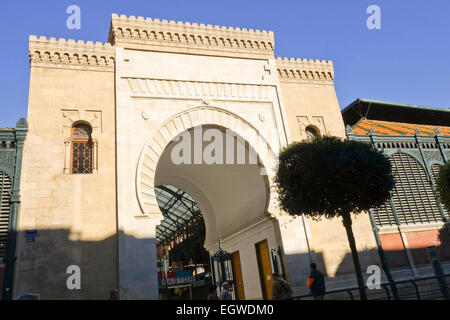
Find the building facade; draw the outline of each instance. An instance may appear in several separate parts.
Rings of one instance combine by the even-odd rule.
[[[449,211],[440,203],[436,189],[436,177],[439,171],[439,166],[445,164],[450,157],[450,110],[439,109],[363,99],[359,99],[343,110],[343,118],[347,125],[347,135],[349,139],[369,143],[386,155],[391,163],[395,182],[390,199],[381,207],[370,210],[373,231],[382,257],[388,268],[392,270],[395,278],[433,276],[429,248],[434,247],[445,273],[450,273],[450,252]]]
[[[23,148],[28,129],[27,123],[25,119],[20,119],[17,123],[15,128],[6,128],[0,129],[0,295],[0,299],[9,299],[12,295],[12,289],[15,259],[16,236],[17,230],[17,219],[20,201],[20,184],[22,157]]]
[[[309,263],[314,260],[326,275],[329,288],[355,284],[353,266],[344,228],[339,220],[312,221],[303,217],[291,217],[278,209],[273,181],[277,152],[290,142],[305,139],[312,135],[330,135],[345,137],[345,129],[334,88],[334,74],[332,61],[278,58],[274,56],[274,34],[265,31],[112,15],[108,43],[98,43],[30,36],[29,47],[31,72],[28,112],[29,134],[25,144],[22,174],[22,199],[19,221],[14,296],[30,292],[40,294],[43,299],[104,299],[112,288],[119,288],[121,299],[158,299],[156,251],[157,229],[165,219],[158,203],[155,188],[159,186],[171,186],[184,191],[195,201],[202,214],[206,231],[204,246],[212,255],[217,249],[219,235],[226,251],[237,254],[242,275],[242,289],[246,299],[270,298],[271,274],[275,267],[270,255],[272,251],[280,252],[286,276],[298,294],[307,293],[306,284]],[[241,165],[196,162],[192,165],[174,163],[172,156],[182,135],[196,137],[199,128],[214,128],[225,134],[231,131],[247,150],[257,153],[257,163]],[[377,248],[375,236],[369,232],[371,223],[369,215],[357,215],[353,225],[363,266],[379,263],[378,256],[370,253]],[[66,283],[69,276],[66,269],[74,264],[81,269],[81,289],[69,290]],[[206,150],[212,139],[204,134],[199,153]],[[31,230],[39,230],[35,242],[27,242],[26,234]],[[223,156],[232,154],[226,149]]]

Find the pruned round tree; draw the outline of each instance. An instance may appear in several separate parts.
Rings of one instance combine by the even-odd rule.
[[[437,182],[437,186],[438,196],[441,202],[446,208],[448,210],[450,210],[450,162],[447,162],[446,164],[440,167],[439,173],[436,182]]]
[[[307,141],[293,143],[281,150],[275,182],[278,190],[280,204],[282,209],[292,215],[299,215],[303,214],[313,219],[341,217],[346,231],[353,258],[361,299],[366,299],[365,287],[363,279],[352,228],[351,213],[357,214],[361,212],[366,212],[371,208],[381,205],[390,197],[390,192],[394,185],[391,166],[387,158],[369,144],[356,141],[345,140],[335,137],[322,137]]]

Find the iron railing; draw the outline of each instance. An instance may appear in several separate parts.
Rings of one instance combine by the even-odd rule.
[[[398,292],[398,296],[400,300],[449,300],[450,289],[450,274],[445,275],[419,278],[398,281],[394,281]],[[348,288],[328,291],[324,294],[324,299],[329,300],[360,300],[359,291],[359,287]],[[370,289],[366,286],[367,300],[394,300],[391,284],[388,281],[380,284],[379,289]],[[293,296],[289,300],[311,300],[314,298],[312,295]]]

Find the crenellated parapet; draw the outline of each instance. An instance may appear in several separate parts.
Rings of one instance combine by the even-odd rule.
[[[334,77],[334,71],[332,61],[320,60],[307,59],[281,58],[279,56],[276,60],[276,66],[280,82],[294,82],[317,83],[333,83]]]
[[[192,53],[228,56],[259,57],[265,58],[269,57],[273,57],[274,47],[274,36],[272,31],[235,28],[222,26],[216,26],[185,22],[179,22],[139,17],[121,15],[113,14],[112,17],[108,41],[112,44],[128,48],[146,49],[158,51]]]
[[[32,34],[29,38],[29,54],[31,67],[37,66],[42,67],[76,69],[106,71],[114,71],[115,59],[115,51],[113,46],[109,43],[104,44],[100,42],[84,41],[76,41],[72,39],[57,39],[55,38],[37,37]]]

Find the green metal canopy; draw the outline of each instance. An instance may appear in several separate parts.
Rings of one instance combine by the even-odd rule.
[[[163,214],[164,218],[156,231],[156,237],[158,245],[166,245],[173,242],[178,243],[185,239],[197,230],[198,231],[200,229],[195,227],[204,223],[201,212],[197,205],[190,195],[182,190],[172,186],[157,186],[155,190],[157,202]]]

